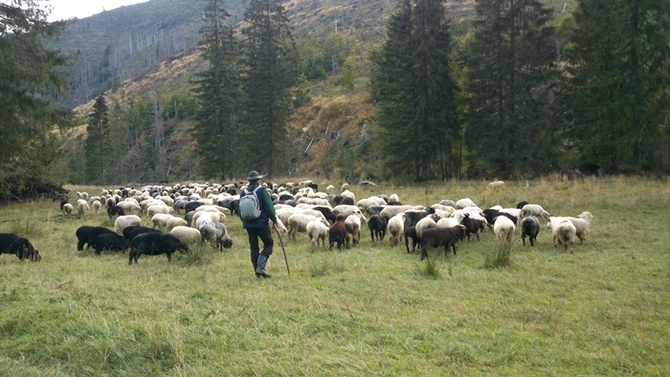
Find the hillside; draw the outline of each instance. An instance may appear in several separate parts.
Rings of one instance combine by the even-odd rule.
[[[375,138],[375,108],[369,96],[369,52],[384,40],[386,21],[397,5],[396,0],[288,0],[286,6],[299,46],[322,46],[333,40],[347,47],[341,61],[348,56],[356,58],[356,85],[346,90],[341,84],[339,75],[341,67],[330,68],[330,55],[324,76],[304,82],[300,89],[311,99],[296,111],[288,129],[293,145],[291,160],[295,164],[286,174],[334,176],[374,179],[379,175],[378,156]],[[175,94],[188,92],[190,79],[205,66],[198,56],[197,45],[204,0],[152,0],[144,3],[112,10],[81,20],[74,20],[57,43],[68,54],[79,52],[79,64],[75,67],[74,94],[68,101],[85,117],[90,111],[93,98],[104,89],[110,109],[116,105],[123,107],[130,98],[165,98],[166,103],[176,102]],[[165,144],[166,154],[171,156],[165,177],[146,177],[141,169],[126,170],[123,174],[125,180],[132,181],[151,179],[195,179],[194,170],[197,160],[192,153],[194,147],[190,133],[193,122],[187,119],[177,120],[165,116],[165,123],[169,130]],[[468,17],[472,14],[474,0],[446,1],[455,36],[467,29]],[[65,134],[64,148],[71,157],[79,154],[85,135],[85,125]],[[232,0],[227,7],[236,24],[243,17],[245,0]],[[56,169],[56,175],[75,181],[70,161]],[[571,9],[575,2],[547,1],[560,12]],[[137,166],[136,161],[124,161],[128,165]],[[140,152],[135,150],[127,153],[137,156]]]

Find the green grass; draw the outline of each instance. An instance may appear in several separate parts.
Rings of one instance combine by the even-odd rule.
[[[541,204],[554,215],[575,215],[587,210],[595,214],[592,229],[584,244],[576,244],[574,255],[553,247],[548,230],[541,229],[535,248],[520,245],[518,231],[508,256],[510,262],[499,268],[485,268],[486,254],[497,253],[497,241],[489,230],[477,240],[457,244],[457,255],[431,250],[428,260],[420,261],[418,252],[409,255],[403,247],[390,248],[387,241],[373,244],[365,231],[357,248],[341,251],[320,249],[312,253],[304,233],[294,242],[284,238],[291,273],[288,277],[279,241],[268,264],[272,279],[256,279],[249,260],[246,237],[237,219],[226,220],[235,245],[222,253],[208,247],[197,250],[197,256],[176,256],[170,264],[164,256],[141,256],[137,265],[129,266],[127,254],[77,252],[75,230],[82,225],[114,226],[105,213],[63,217],[56,201],[7,205],[0,208],[0,232],[25,231],[44,257],[40,263],[21,262],[13,255],[0,254],[0,376],[376,376],[667,376],[670,370],[670,255],[667,215],[670,205],[670,187],[667,180],[619,178],[570,183],[552,179],[507,183],[503,190],[487,191],[486,182],[450,182],[412,187],[384,184],[381,189],[351,187],[359,198],[379,193],[397,193],[403,203],[428,204],[444,199],[471,198],[483,207],[499,204],[510,207],[522,200]]]

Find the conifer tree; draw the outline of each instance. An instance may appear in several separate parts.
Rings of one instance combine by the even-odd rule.
[[[663,160],[668,148],[667,120],[669,107],[668,85],[670,81],[670,48],[667,43],[670,32],[670,0],[579,0],[574,17],[576,26],[572,38],[572,48],[568,51],[571,62],[573,96],[570,103],[574,111],[574,128],[573,139],[580,149],[582,166],[593,169],[600,168],[638,171],[664,168]]]
[[[41,8],[39,1],[29,0],[0,2],[0,114],[0,179],[6,174],[20,173],[34,176],[45,174],[49,165],[57,156],[55,141],[50,133],[55,126],[65,127],[71,124],[71,111],[54,105],[51,99],[66,87],[65,76],[61,73],[66,61],[59,52],[47,49],[43,43],[44,39],[59,35],[64,28],[64,23],[50,23],[46,21],[47,12]]]
[[[454,143],[460,137],[455,104],[456,84],[452,78],[451,61],[451,41],[442,0],[404,0],[398,11],[390,20],[387,29],[388,38],[384,44],[375,68],[373,85],[378,104],[378,121],[381,131],[382,148],[387,174],[393,176],[409,175],[418,180],[434,178],[444,178],[457,174],[459,162],[454,153]]]
[[[230,174],[234,171],[237,158],[235,151],[238,138],[237,134],[239,98],[240,93],[239,84],[239,73],[236,54],[236,43],[233,37],[233,31],[228,20],[231,16],[223,7],[223,0],[209,0],[206,5],[204,15],[206,25],[199,31],[203,36],[202,49],[204,58],[209,66],[197,75],[195,91],[199,104],[199,109],[196,130],[197,151],[200,158],[199,171],[204,177],[223,179],[226,174]]]
[[[111,136],[109,129],[108,108],[104,96],[101,95],[97,97],[93,107],[93,111],[89,117],[89,122],[87,126],[87,137],[85,149],[86,162],[85,175],[87,183],[102,185],[106,184],[105,179],[105,172],[106,164],[109,164],[110,148],[109,140]]]
[[[288,146],[286,124],[291,111],[290,89],[297,81],[297,54],[289,20],[280,0],[252,0],[246,13],[247,27],[242,31],[243,35],[242,47],[243,57],[244,125],[240,133],[240,152],[237,156],[243,171],[256,170],[272,175],[281,171],[288,166],[287,150]]]
[[[556,163],[557,149],[555,123],[553,119],[552,88],[558,80],[558,74],[554,64],[556,57],[552,28],[547,25],[551,18],[551,11],[535,0],[477,0],[475,7],[476,12],[471,41],[464,54],[468,73],[469,112],[467,116],[466,135],[473,166],[479,171],[486,171],[489,175],[503,177],[544,172]]]

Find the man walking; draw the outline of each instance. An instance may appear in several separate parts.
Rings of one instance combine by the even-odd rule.
[[[266,188],[260,185],[260,179],[263,178],[257,171],[251,171],[247,178],[249,182],[248,186],[241,192],[240,198],[249,195],[256,195],[260,210],[260,214],[257,218],[251,219],[243,219],[243,228],[247,231],[249,240],[251,261],[256,275],[258,277],[270,278],[271,276],[265,269],[267,261],[273,251],[273,241],[271,229],[269,225],[268,220],[272,221],[276,228],[277,220],[272,201],[269,193]],[[259,239],[263,244],[263,248],[260,252]]]

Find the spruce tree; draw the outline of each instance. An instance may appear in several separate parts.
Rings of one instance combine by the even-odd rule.
[[[111,134],[109,130],[108,108],[103,95],[97,97],[93,107],[93,111],[89,117],[89,122],[87,126],[87,138],[85,148],[86,164],[85,173],[86,183],[102,185],[106,184],[105,179],[105,170],[109,162],[111,149],[110,146],[110,140]]]
[[[64,23],[48,23],[46,19],[47,13],[37,1],[26,0],[0,3],[0,114],[0,179],[6,174],[18,173],[36,176],[46,174],[50,163],[58,157],[54,138],[50,133],[55,126],[65,127],[71,124],[72,113],[69,109],[59,108],[50,100],[67,86],[62,68],[67,62],[59,52],[47,49],[43,43],[44,39],[59,35],[63,31]]]
[[[666,0],[579,0],[574,16],[576,26],[572,38],[572,48],[568,51],[571,62],[572,106],[574,110],[574,131],[571,136],[580,149],[582,166],[588,169],[600,168],[629,171],[660,169],[664,167],[663,158],[667,158],[668,138],[667,121],[670,98],[667,89],[670,82],[670,48],[667,43],[670,32],[670,1]]]
[[[378,105],[378,121],[381,131],[382,148],[387,176],[410,176],[417,180],[436,178],[446,178],[457,174],[459,162],[454,153],[454,143],[459,137],[459,127],[455,104],[456,84],[452,78],[451,61],[451,41],[442,0],[405,0],[390,20],[387,29],[388,37],[384,44],[374,70],[373,86]]]
[[[230,14],[224,9],[222,0],[209,0],[206,5],[204,14],[205,26],[199,31],[203,36],[202,46],[203,56],[208,65],[207,69],[197,75],[195,91],[199,105],[195,138],[198,144],[197,152],[200,158],[199,171],[204,177],[221,179],[235,171],[235,166],[237,159],[236,152],[239,97],[240,93],[239,84],[239,73],[236,54],[236,45],[233,35],[233,31],[229,23]]]
[[[473,170],[479,173],[485,172],[492,177],[519,176],[525,174],[542,173],[556,163],[557,149],[555,124],[553,119],[552,88],[558,80],[558,73],[554,64],[556,57],[552,28],[547,25],[551,18],[551,11],[535,0],[476,0],[472,37],[464,55],[468,76],[469,109],[465,133],[471,156]]]
[[[290,89],[297,81],[297,54],[289,20],[280,0],[252,0],[246,13],[247,26],[242,30],[243,36],[242,46],[243,56],[244,125],[241,130],[239,143],[240,151],[237,157],[243,172],[254,169],[270,175],[278,173],[288,167],[287,149],[288,145],[286,125],[291,112]]]

